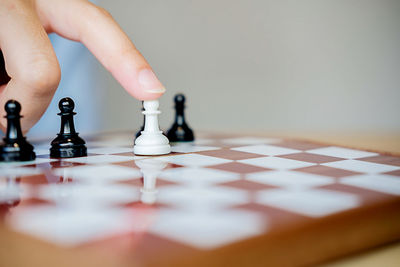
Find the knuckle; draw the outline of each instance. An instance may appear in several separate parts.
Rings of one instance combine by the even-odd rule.
[[[89,2],[88,3],[87,9],[86,11],[91,15],[94,17],[105,17],[112,18],[112,15],[105,9],[101,7],[96,5]]]
[[[38,95],[52,94],[57,87],[61,79],[61,71],[57,61],[43,59],[45,60],[40,60],[28,67],[24,73],[22,73],[20,80],[29,87],[33,89],[33,92]]]

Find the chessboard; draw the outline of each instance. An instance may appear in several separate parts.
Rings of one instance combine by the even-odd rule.
[[[400,239],[400,157],[376,152],[275,137],[199,134],[193,143],[172,144],[172,153],[164,156],[137,156],[133,154],[133,133],[118,132],[86,137],[88,156],[64,159],[49,158],[49,141],[33,142],[37,157],[34,161],[7,163],[0,163],[0,221],[9,229],[66,249],[75,248],[97,250],[131,259],[143,266],[301,266],[319,263]]]

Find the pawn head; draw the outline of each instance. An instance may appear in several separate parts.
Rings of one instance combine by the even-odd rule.
[[[5,105],[5,110],[7,114],[11,115],[15,115],[19,114],[21,110],[21,106],[19,102],[15,100],[8,100]]]
[[[74,102],[71,98],[67,97],[63,98],[59,101],[59,108],[62,113],[69,113],[73,112],[75,106]]]
[[[175,94],[174,101],[176,104],[184,104],[185,100],[185,96],[182,94],[177,94],[176,96]]]
[[[157,100],[148,100],[150,101],[145,101],[143,102],[143,106],[145,110],[157,110],[159,106],[159,101]]]

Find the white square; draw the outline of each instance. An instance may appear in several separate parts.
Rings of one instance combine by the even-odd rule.
[[[285,210],[312,217],[321,217],[357,207],[360,205],[360,200],[356,195],[328,190],[315,190],[317,189],[301,190],[270,189],[272,190],[264,190],[259,192],[256,196],[256,202],[266,205],[279,208]]]
[[[140,171],[136,169],[132,168],[114,165],[88,165],[86,166],[81,166],[66,168],[61,168],[53,170],[54,174],[68,178],[73,178],[83,182],[91,182],[95,183],[100,182],[113,182],[121,180],[128,180],[143,177]]]
[[[252,173],[246,175],[246,179],[252,181],[265,184],[289,188],[299,188],[314,187],[318,186],[327,185],[335,182],[334,178],[312,174],[303,173],[299,172],[291,171],[267,171],[265,172]]]
[[[9,167],[11,168],[0,168],[0,178],[9,178],[14,177],[25,176],[36,175],[42,173],[42,172],[40,169],[28,167],[17,167],[19,168],[13,167]]]
[[[344,160],[340,161],[332,162],[321,164],[322,165],[330,167],[342,169],[350,171],[366,173],[379,173],[388,172],[400,169],[400,167],[399,166],[395,166],[383,164],[367,162],[363,161],[355,160]]]
[[[199,152],[203,151],[216,150],[220,149],[220,147],[206,146],[199,146],[191,144],[178,144],[176,145],[172,145],[171,148],[172,152],[187,153]]]
[[[16,210],[9,216],[7,222],[13,229],[50,242],[64,246],[75,246],[91,242],[126,233],[131,232],[133,228],[127,221],[134,221],[129,215],[126,210],[115,207],[111,209],[98,210],[76,209],[70,209],[66,207],[43,205]]]
[[[31,165],[45,163],[56,161],[57,161],[57,159],[43,158],[37,158],[34,160],[30,161],[12,162],[0,162],[0,173],[2,168],[9,168],[14,167],[27,165]]]
[[[138,159],[144,157],[137,157],[132,154],[132,156],[109,155],[99,155],[83,157],[71,158],[66,159],[62,159],[62,161],[73,162],[89,164],[102,164],[119,162],[123,162]]]
[[[321,155],[335,157],[347,159],[354,159],[367,157],[379,155],[376,153],[369,152],[358,150],[345,148],[333,146],[328,146],[330,147],[326,147],[314,149],[305,151],[309,153]]]
[[[249,199],[249,196],[247,191],[229,187],[195,187],[173,186],[159,188],[157,199],[160,203],[167,203],[181,208],[186,210],[199,211],[209,211],[224,208],[230,206],[248,203]]]
[[[224,143],[234,145],[246,145],[265,144],[272,144],[280,142],[281,140],[277,138],[270,138],[252,137],[235,137],[237,138],[233,138],[223,139],[222,142]]]
[[[253,145],[249,146],[245,146],[241,147],[231,148],[233,150],[245,152],[258,154],[262,155],[275,156],[281,155],[292,154],[302,152],[299,150],[291,149],[277,146],[269,145]]]
[[[202,249],[210,249],[226,245],[261,234],[267,231],[267,221],[255,212],[245,211],[235,211],[223,210],[212,212],[201,212],[195,211],[191,212],[175,210],[164,210],[159,213],[158,220],[151,227],[149,232],[162,237],[194,247]]]
[[[242,160],[238,160],[238,163],[239,162],[260,167],[262,167],[280,170],[284,170],[293,169],[311,166],[317,164],[313,163],[306,162],[295,160],[290,159],[275,157],[259,157],[261,158],[246,159]]]
[[[229,160],[215,157],[202,155],[198,154],[183,154],[185,155],[181,155],[169,156],[159,157],[160,160],[175,164],[186,166],[209,166],[232,162],[232,160]]]
[[[240,174],[219,170],[205,168],[189,167],[185,167],[181,168],[173,168],[162,172],[158,177],[167,180],[180,183],[183,183],[194,186],[205,186],[217,183],[221,183],[225,182],[234,181],[240,179]]]
[[[112,207],[116,205],[120,205],[129,203],[139,201],[139,188],[121,184],[86,184],[74,183],[56,184],[48,184],[37,186],[37,198],[48,200],[62,206],[73,208],[74,207],[82,209],[83,208],[87,208],[91,209],[99,207]]]
[[[129,147],[97,147],[99,148],[94,148],[88,149],[89,154],[90,153],[101,154],[112,154],[123,153],[127,153],[131,152],[132,154],[132,156],[134,156],[133,152],[133,148]]]
[[[400,178],[388,175],[374,175],[368,174],[370,175],[361,175],[348,177],[340,179],[340,183],[348,185],[362,188],[389,194],[396,195],[400,195]]]

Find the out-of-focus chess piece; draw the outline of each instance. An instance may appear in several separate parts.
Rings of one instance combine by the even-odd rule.
[[[143,114],[143,123],[141,127],[137,133],[136,132],[135,139],[139,137],[140,136],[142,131],[144,131],[145,121],[145,117]],[[142,112],[144,111],[143,102],[142,100]]]
[[[192,130],[188,125],[185,120],[184,110],[185,108],[185,102],[186,100],[184,95],[182,94],[177,94],[174,99],[175,105],[175,120],[173,124],[167,133],[167,136],[171,143],[172,142],[190,142],[194,141],[194,135]]]
[[[5,105],[6,116],[5,117],[7,120],[7,127],[6,134],[4,138],[4,143],[0,147],[0,161],[10,162],[15,161],[27,161],[34,160],[36,157],[33,146],[29,143],[23,135],[21,127],[20,120],[23,117],[20,115],[21,109],[21,105],[15,100],[9,100]]]

